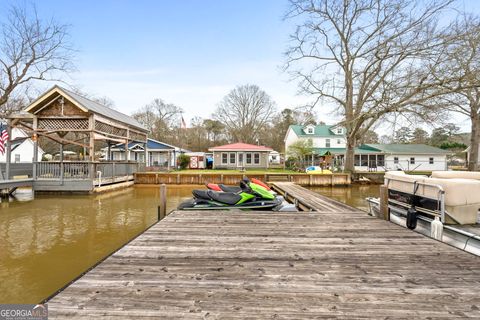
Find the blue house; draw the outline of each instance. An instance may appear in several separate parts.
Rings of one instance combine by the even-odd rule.
[[[176,161],[178,156],[183,153],[188,152],[188,150],[149,138],[147,139],[146,150],[144,143],[132,142],[128,144],[128,150],[125,149],[125,144],[119,144],[115,145],[110,148],[110,154],[107,155],[107,160],[126,160],[146,163],[147,166],[152,167],[160,167],[169,169],[176,166]]]

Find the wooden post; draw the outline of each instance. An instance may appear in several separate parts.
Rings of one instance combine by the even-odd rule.
[[[33,119],[33,134],[32,138],[33,142],[33,167],[32,176],[33,180],[36,180],[37,176],[37,172],[38,152],[38,137],[37,132],[38,122],[38,118],[35,116]]]
[[[146,167],[150,166],[149,156],[148,149],[148,142],[149,141],[145,142],[144,147],[144,161],[145,167],[144,171],[146,171]]]
[[[10,170],[11,158],[11,144],[12,138],[11,121],[9,120],[8,119],[7,124],[8,140],[6,146],[6,175],[5,179],[8,180],[11,178]]]
[[[381,185],[380,188],[380,217],[388,221],[390,220],[390,214],[388,206],[388,189],[386,185]]]
[[[160,204],[158,208],[158,222],[166,216],[167,192],[165,184],[161,184],[160,187]]]
[[[64,146],[62,142],[60,145],[60,179],[62,186],[64,182]]]

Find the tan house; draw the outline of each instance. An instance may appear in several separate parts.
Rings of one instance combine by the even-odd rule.
[[[269,164],[269,155],[273,150],[272,148],[268,147],[242,143],[236,143],[210,148],[209,151],[213,152],[213,169],[219,169],[262,168],[268,168]]]

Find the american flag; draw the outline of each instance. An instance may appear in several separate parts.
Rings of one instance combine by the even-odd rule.
[[[9,137],[9,136],[6,125],[0,123],[0,153],[3,155],[5,152],[5,146],[8,141]]]

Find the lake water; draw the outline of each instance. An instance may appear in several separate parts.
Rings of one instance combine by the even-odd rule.
[[[142,232],[157,220],[157,208],[159,200],[159,186],[135,186],[123,190],[97,195],[37,195],[33,201],[31,191],[27,189],[18,190],[16,195],[17,199],[9,202],[4,200],[0,205],[0,303],[37,303],[48,297]],[[367,205],[363,199],[368,196],[378,196],[378,186],[351,186],[330,188],[311,188],[317,192],[344,202],[356,207],[366,209]],[[167,186],[167,211],[175,209],[180,202],[191,197],[191,191],[202,186]]]

